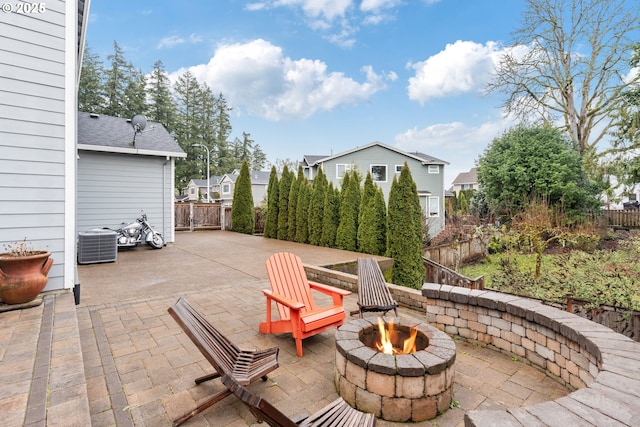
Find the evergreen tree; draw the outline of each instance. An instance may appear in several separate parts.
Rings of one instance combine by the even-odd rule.
[[[267,214],[265,223],[264,236],[268,238],[277,238],[277,233],[278,221],[279,185],[277,172],[275,166],[272,166],[267,191]]]
[[[254,205],[251,188],[251,179],[248,164],[245,160],[241,166],[240,173],[236,180],[235,185],[232,206],[232,231],[248,234],[253,234],[255,224]]]
[[[220,93],[216,100],[214,118],[215,118],[214,129],[214,143],[217,156],[215,156],[215,174],[220,175],[227,173],[238,167],[238,161],[234,156],[233,150],[229,147],[228,138],[232,131],[230,119],[230,113],[233,109],[228,106],[227,102],[222,93]]]
[[[156,61],[150,74],[147,86],[147,93],[149,100],[149,106],[147,113],[149,120],[162,124],[170,133],[174,130],[175,126],[176,106],[171,93],[171,86],[169,78],[164,68],[162,61]]]
[[[360,216],[359,221],[357,242],[359,252],[375,255],[384,255],[386,252],[387,227],[386,208],[384,200],[384,196],[381,189],[375,186],[373,182],[370,173],[365,180],[364,188],[359,212]]]
[[[324,213],[324,207],[328,184],[327,180],[322,168],[319,168],[311,190],[311,198],[309,204],[309,217],[308,221],[309,235],[309,243],[315,245],[320,245],[322,234],[322,228]]]
[[[125,79],[124,96],[122,102],[122,117],[131,118],[137,114],[146,114],[147,110],[146,101],[146,80],[144,75],[141,70],[137,70],[129,63],[126,69]]]
[[[201,179],[206,176],[206,151],[201,147],[193,146],[196,144],[201,143],[198,112],[198,103],[202,101],[201,90],[199,85],[194,75],[187,71],[177,79],[174,88],[178,105],[177,118],[175,132],[175,138],[188,157],[176,159],[175,165],[175,184],[178,189],[186,187],[190,179],[196,177]],[[197,171],[201,172],[194,176]]]
[[[321,246],[330,247],[335,247],[335,240],[340,217],[339,210],[340,212],[340,190],[333,187],[333,183],[329,181],[329,186],[326,192],[323,210],[322,229],[320,244]]]
[[[357,172],[353,171],[345,175],[342,192],[342,198],[340,204],[340,222],[337,230],[336,239],[336,248],[353,251],[357,250],[357,234],[359,210],[360,198],[360,191],[359,177]],[[348,181],[346,177],[349,176]]]
[[[114,43],[114,53],[107,56],[107,60],[110,61],[110,67],[106,72],[105,90],[106,100],[106,106],[103,114],[116,117],[124,117],[123,112],[123,107],[125,103],[125,88],[127,80],[127,72],[129,65],[125,59],[122,50],[115,40]]]
[[[251,166],[253,170],[262,170],[267,163],[267,156],[262,150],[259,144],[256,144],[253,149]]]
[[[286,239],[290,241],[296,241],[297,225],[298,216],[297,209],[299,201],[299,191],[303,180],[306,180],[303,175],[302,165],[299,165],[297,173],[297,177],[293,178],[290,188],[289,197],[288,211],[287,234]]]
[[[277,239],[286,240],[288,231],[288,222],[289,218],[288,214],[289,198],[290,189],[293,179],[293,172],[290,172],[287,166],[285,165],[280,179],[279,192],[278,216]]]
[[[388,218],[388,256],[394,259],[392,278],[393,283],[404,286],[420,289],[424,282],[425,274],[425,269],[422,258],[422,213],[416,185],[412,178],[408,165],[405,163],[398,179],[394,177],[389,195]]]
[[[103,65],[97,54],[93,54],[89,47],[85,47],[85,52],[83,58],[82,70],[78,86],[78,110],[82,112],[97,113],[101,113],[105,108],[105,101],[103,83],[104,70]]]
[[[296,228],[295,241],[301,243],[308,243],[308,216],[311,191],[309,182],[302,175],[302,180],[300,181],[298,193],[298,201],[296,209]]]

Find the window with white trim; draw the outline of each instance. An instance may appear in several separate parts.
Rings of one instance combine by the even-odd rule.
[[[439,217],[440,213],[440,209],[439,198],[438,196],[430,196],[428,200],[429,200],[429,217]]]
[[[372,164],[371,166],[370,164],[370,171],[372,179],[375,182],[387,182],[387,165],[376,164]]]
[[[336,164],[336,175],[337,179],[342,179],[347,171],[348,172],[349,172],[355,169],[355,165],[351,164]]]
[[[405,166],[403,165],[395,165],[395,172],[396,174],[400,174],[402,169]]]
[[[223,184],[222,187],[222,193],[225,194],[230,194],[231,192],[231,185],[229,184]]]
[[[439,174],[440,170],[439,166],[437,165],[428,165],[428,173],[431,174]]]

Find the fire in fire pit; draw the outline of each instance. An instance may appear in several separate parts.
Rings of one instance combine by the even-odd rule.
[[[377,350],[386,354],[392,355],[399,354],[409,354],[415,352],[417,349],[416,345],[417,329],[413,328],[409,329],[408,337],[406,337],[407,334],[399,328],[395,328],[393,318],[387,325],[382,317],[378,317],[378,339],[373,342],[374,345]],[[372,345],[368,344],[369,339],[365,338],[362,340],[366,345],[370,346]],[[419,349],[425,348],[427,344],[426,344]]]
[[[447,410],[452,400],[455,356],[455,342],[443,332],[425,323],[391,318],[387,324],[379,318],[363,318],[346,323],[336,332],[336,386],[340,395],[352,406],[364,412],[374,413],[378,417],[389,421],[402,422],[416,422],[431,419]]]

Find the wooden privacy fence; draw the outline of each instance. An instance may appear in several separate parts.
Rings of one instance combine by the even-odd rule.
[[[181,202],[175,204],[175,230],[193,230],[222,229],[222,205],[218,203],[187,203]]]
[[[640,228],[640,210],[604,210],[603,214],[608,226],[621,227],[636,228]]]
[[[484,275],[474,279],[471,279],[448,268],[430,259],[423,257],[423,261],[425,268],[425,283],[431,283],[442,284],[480,290],[484,289]]]
[[[228,206],[224,208],[221,203],[195,203],[177,202],[175,205],[175,230],[182,231],[188,230],[192,231],[199,230],[232,230],[232,208]],[[260,208],[254,208],[255,224],[254,233],[259,234],[264,233],[264,219]]]
[[[456,265],[456,261],[460,263],[468,259],[476,257],[484,254],[482,242],[477,237],[463,241],[459,241],[457,249],[453,249],[450,244],[431,246],[423,248],[423,256],[443,266],[451,267]]]

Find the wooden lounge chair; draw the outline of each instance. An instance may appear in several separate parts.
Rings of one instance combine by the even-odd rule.
[[[351,407],[340,397],[311,416],[305,415],[290,419],[267,401],[252,393],[232,378],[224,375],[222,379],[223,384],[241,401],[248,407],[259,423],[265,422],[272,427],[369,427],[375,426],[376,419],[374,415],[361,412]]]
[[[302,357],[302,339],[322,332],[328,329],[342,325],[346,315],[343,305],[343,297],[352,293],[348,291],[309,281],[300,258],[294,254],[285,252],[272,255],[266,262],[266,267],[271,286],[271,290],[262,290],[266,298],[266,321],[259,325],[259,331],[266,334],[279,333],[292,333],[296,343],[297,356]],[[320,308],[316,305],[312,293],[312,289],[332,296],[332,306]],[[272,300],[276,303],[279,316],[279,320],[272,319]]]
[[[358,302],[359,310],[349,313],[353,315],[359,311],[362,318],[364,312],[384,312],[384,314],[393,309],[397,318],[397,311],[398,303],[393,299],[378,263],[375,258],[358,258],[357,263],[358,277],[357,281],[358,291]]]
[[[183,297],[167,310],[217,372],[194,379],[196,384],[227,374],[240,384],[247,385],[260,378],[265,382],[268,373],[278,368],[278,348],[272,348],[264,350],[241,349],[236,346],[189,304]],[[226,389],[219,392],[193,410],[174,421],[173,425],[178,426],[232,393]]]

